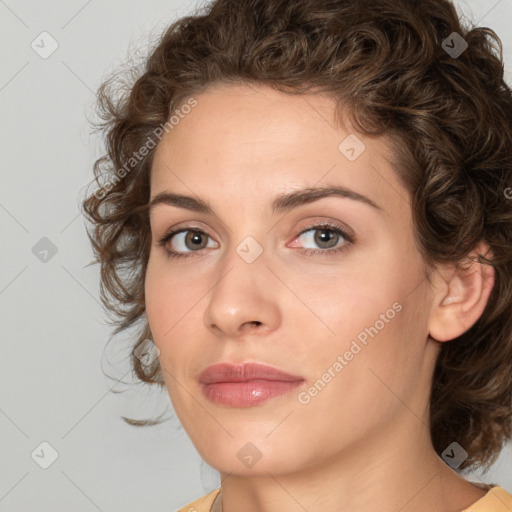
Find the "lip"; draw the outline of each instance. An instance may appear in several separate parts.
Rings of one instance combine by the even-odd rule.
[[[256,405],[274,397],[282,395],[301,385],[305,381],[303,377],[290,374],[272,366],[259,363],[250,362],[237,365],[229,363],[219,363],[210,366],[200,373],[198,378],[204,395],[211,401],[217,404],[235,407],[248,407]]]

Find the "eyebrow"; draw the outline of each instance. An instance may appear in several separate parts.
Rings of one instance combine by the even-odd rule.
[[[323,198],[336,196],[361,202],[377,210],[384,211],[379,205],[367,197],[345,187],[330,185],[318,187],[310,187],[290,192],[277,195],[273,200],[271,206],[273,214],[284,213],[298,207],[318,200]],[[157,205],[164,204],[186,209],[201,213],[214,215],[214,211],[210,203],[201,199],[179,194],[168,192],[163,192],[156,195],[149,203],[149,211],[151,212]]]

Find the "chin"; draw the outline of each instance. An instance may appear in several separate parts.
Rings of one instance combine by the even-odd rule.
[[[243,432],[237,431],[236,436],[232,438],[224,434],[217,436],[204,435],[201,439],[207,439],[206,444],[194,443],[197,451],[207,463],[221,473],[249,476],[268,476],[268,473],[275,475],[291,473],[314,464],[313,456],[309,458],[299,445],[304,443],[287,443],[290,439],[289,434],[281,439],[278,435],[272,439],[273,433],[269,438],[266,431],[257,435],[244,436]],[[300,455],[300,460],[295,456]]]

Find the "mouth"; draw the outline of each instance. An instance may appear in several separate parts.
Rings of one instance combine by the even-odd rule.
[[[207,367],[199,376],[199,380],[204,395],[215,404],[233,407],[251,407],[278,396],[288,393],[299,386],[306,380],[302,377],[289,374],[274,367],[258,363],[247,363],[239,365],[235,365],[228,363],[221,363]]]

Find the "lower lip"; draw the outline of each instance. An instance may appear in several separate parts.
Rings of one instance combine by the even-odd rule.
[[[303,381],[292,381],[292,382],[261,380],[254,380],[245,382],[226,382],[207,384],[202,385],[203,392],[208,399],[217,404],[238,407],[250,407],[256,405],[274,397],[285,394],[291,391],[301,385]]]

